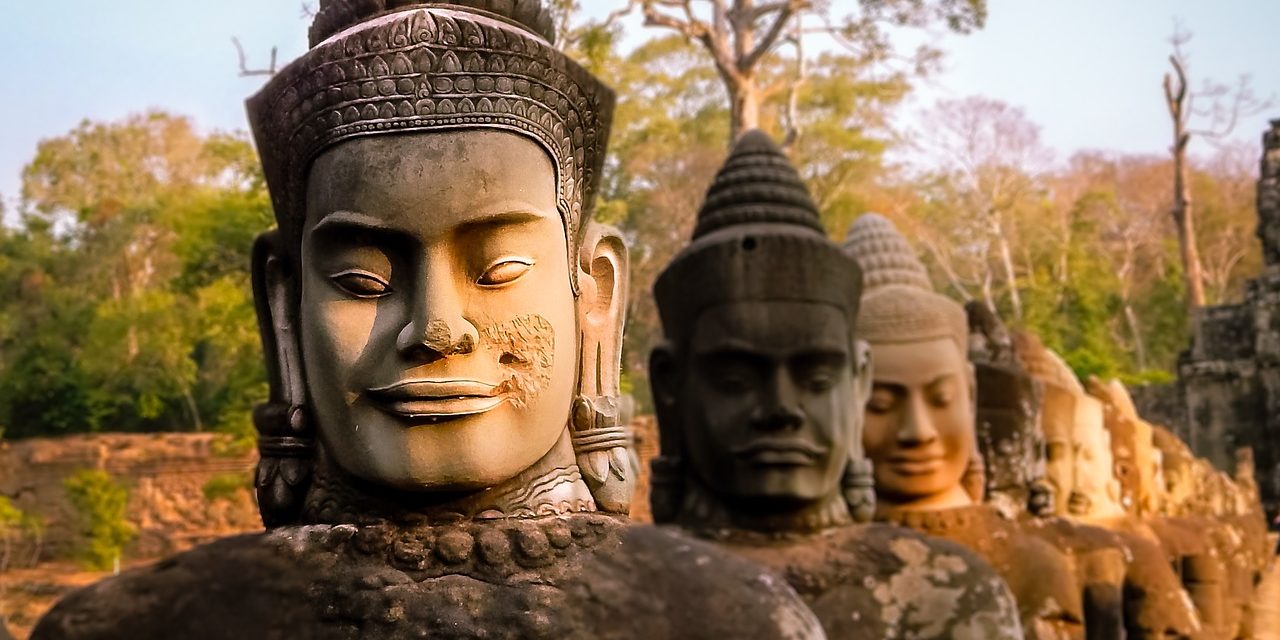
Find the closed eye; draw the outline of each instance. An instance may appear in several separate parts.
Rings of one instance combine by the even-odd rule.
[[[533,260],[522,258],[509,258],[500,261],[488,268],[481,276],[478,281],[478,285],[492,287],[499,286],[511,283],[523,276],[531,269],[534,264]]]
[[[330,277],[331,282],[341,290],[356,298],[378,298],[390,294],[392,290],[389,284],[380,277],[367,271],[352,269],[337,273]]]

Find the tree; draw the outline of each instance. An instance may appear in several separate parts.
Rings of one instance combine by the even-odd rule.
[[[860,0],[860,11],[841,16],[834,13],[828,3],[809,0],[630,0],[615,16],[639,9],[647,26],[671,30],[702,48],[710,58],[727,94],[730,113],[730,141],[736,140],[742,132],[762,127],[761,107],[769,100],[787,91],[793,95],[807,80],[805,37],[816,33],[831,37],[858,56],[870,56],[880,60],[888,59],[893,51],[885,29],[900,26],[925,27],[941,20],[953,31],[964,33],[983,26],[986,16],[986,0],[945,0],[935,3],[918,0]],[[775,54],[786,43],[796,49],[792,65],[780,65]],[[809,30],[800,22],[804,14],[813,14],[823,25]],[[937,58],[933,49],[923,47],[916,55],[919,63]]]
[[[1193,135],[1215,141],[1229,136],[1241,117],[1256,114],[1269,107],[1272,102],[1260,100],[1254,95],[1248,76],[1242,76],[1234,88],[1208,81],[1199,92],[1189,91],[1188,58],[1183,48],[1192,35],[1176,27],[1170,41],[1174,52],[1168,57],[1174,72],[1165,74],[1163,82],[1164,98],[1172,123],[1173,141],[1170,151],[1173,162],[1173,200],[1170,213],[1175,225],[1186,284],[1186,303],[1190,314],[1205,305],[1204,271],[1198,247],[1187,152]],[[1204,128],[1193,127],[1193,119],[1206,120]],[[1196,100],[1209,100],[1209,106],[1198,109]]]
[[[64,487],[71,502],[81,519],[81,530],[85,545],[82,551],[82,557],[87,567],[97,570],[106,570],[114,566],[118,568],[125,547],[136,535],[136,529],[126,518],[129,491],[104,471],[83,469],[64,479]]]

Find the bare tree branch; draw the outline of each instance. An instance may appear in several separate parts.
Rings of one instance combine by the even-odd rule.
[[[278,51],[277,47],[272,47],[270,66],[264,69],[249,69],[247,65],[247,58],[245,52],[241,43],[237,37],[233,37],[232,40],[237,52],[239,65],[239,74],[241,77],[262,76],[273,76],[277,71],[277,59]]]

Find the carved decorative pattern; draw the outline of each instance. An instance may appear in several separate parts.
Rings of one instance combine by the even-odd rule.
[[[571,257],[576,251],[584,215],[593,202],[606,149],[614,96],[608,88],[537,35],[491,16],[438,6],[421,6],[378,17],[324,42],[284,69],[247,105],[280,224],[299,225],[304,213],[302,198],[309,163],[326,148],[354,137],[397,132],[478,128],[507,130],[528,136],[545,148],[557,169],[560,211],[569,236]]]

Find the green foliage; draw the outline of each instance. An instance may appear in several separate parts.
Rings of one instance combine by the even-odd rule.
[[[211,503],[220,500],[232,500],[236,494],[243,490],[252,490],[252,478],[246,474],[236,473],[225,473],[216,475],[209,479],[202,488],[203,494],[206,500]]]
[[[106,471],[83,469],[64,479],[64,487],[81,520],[81,533],[84,539],[81,557],[87,567],[98,570],[108,570],[121,557],[124,548],[136,535],[136,528],[126,520],[128,489],[117,483]]]
[[[243,135],[200,134],[186,118],[155,112],[112,123],[83,123],[67,135],[42,142],[33,161],[24,170],[21,225],[0,231],[0,418],[12,438],[98,431],[220,430],[242,439],[252,438],[251,407],[267,395],[247,270],[254,237],[272,225],[272,212],[256,154]]]

